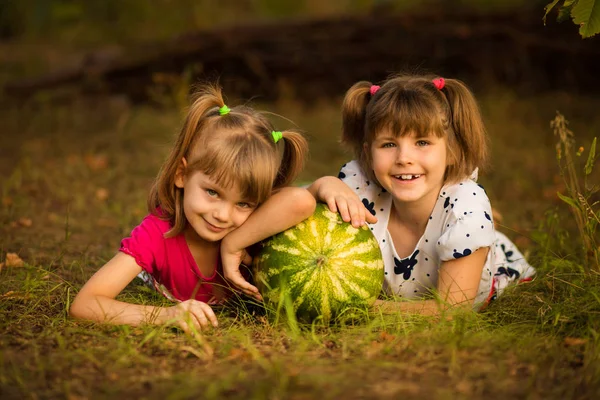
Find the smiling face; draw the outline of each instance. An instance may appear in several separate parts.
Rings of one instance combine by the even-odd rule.
[[[433,207],[440,191],[444,183],[445,173],[447,165],[447,145],[445,137],[438,137],[432,134],[425,136],[418,136],[413,133],[401,136],[397,136],[386,130],[378,134],[370,147],[373,171],[381,186],[391,193],[397,205],[421,204],[425,207]]]
[[[186,235],[209,242],[221,241],[227,234],[244,223],[255,209],[256,205],[242,197],[240,190],[234,185],[230,187],[222,187],[218,185],[207,175],[199,171],[193,171],[188,174],[178,173],[174,184],[183,190],[183,209],[187,222],[185,230]]]

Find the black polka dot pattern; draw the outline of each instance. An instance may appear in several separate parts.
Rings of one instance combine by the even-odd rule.
[[[371,214],[375,216],[376,214],[376,212],[374,208],[375,203],[373,202],[368,202],[370,201],[366,198],[364,198],[363,197],[362,202],[365,207]]]
[[[444,260],[455,260],[470,256],[479,248],[490,247],[495,252],[501,254],[507,265],[493,265],[492,257],[488,257],[490,265],[484,266],[484,280],[497,271],[501,271],[501,275],[514,280],[519,270],[511,265],[521,256],[512,245],[495,247],[495,234],[490,204],[484,190],[471,180],[467,180],[446,186],[440,191],[434,208],[426,215],[427,223],[422,237],[418,238],[416,247],[411,255],[406,258],[399,257],[393,244],[404,246],[403,238],[391,237],[388,228],[392,196],[383,188],[367,179],[365,175],[360,173],[360,168],[354,160],[344,168],[345,181],[351,189],[355,190],[367,210],[377,216],[378,222],[370,226],[370,230],[375,234],[383,255],[385,267],[386,290],[407,298],[412,298],[437,286],[437,271]],[[479,294],[486,298],[490,290],[480,286]]]
[[[416,250],[411,256],[410,258],[400,259],[394,257],[394,264],[395,262],[394,273],[397,275],[402,275],[403,279],[406,280],[410,279],[413,269],[417,265],[418,261],[416,258],[420,251]]]

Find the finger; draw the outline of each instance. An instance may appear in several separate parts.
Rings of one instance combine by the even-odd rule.
[[[246,284],[242,287],[238,287],[239,290],[243,292],[243,293],[260,301],[262,301],[263,300],[261,295],[258,289],[254,286],[247,282],[244,283]]]
[[[183,329],[185,333],[193,335],[201,330],[201,326],[195,317],[192,311],[190,310],[181,315],[178,321],[178,325]]]
[[[357,228],[363,225],[364,223],[364,208],[361,203],[360,207],[354,203],[349,203],[348,206],[351,218],[352,225]],[[361,216],[361,212],[362,210],[362,214]]]
[[[348,222],[352,221],[351,220],[351,216],[348,208],[348,204],[345,198],[338,198],[336,201],[340,216],[342,217],[343,221]]]
[[[248,266],[252,264],[252,257],[246,252],[241,262],[247,266]]]
[[[331,198],[327,200],[328,209],[329,208],[331,212],[337,213],[337,207],[335,198]]]
[[[178,326],[187,334],[191,334],[191,331],[189,326],[187,322],[183,320],[179,320],[178,322]]]
[[[258,289],[245,280],[241,273],[238,268],[238,270],[234,271],[230,276],[226,276],[226,279],[236,288],[247,294],[254,295],[258,293]]]
[[[201,329],[207,328],[209,326],[209,322],[201,305],[201,304],[196,305],[198,306],[193,307],[191,311],[190,312],[190,317],[192,317],[196,322],[195,326],[196,325]],[[191,322],[194,323],[194,321]]]
[[[377,222],[379,220],[370,212],[366,212],[365,215],[365,219],[367,223],[373,224]]]
[[[214,328],[218,327],[218,321],[216,316],[210,305],[209,305],[205,303],[199,303],[202,308],[207,319]]]

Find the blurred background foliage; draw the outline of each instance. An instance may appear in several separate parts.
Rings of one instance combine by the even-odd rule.
[[[329,1],[313,0],[280,1],[276,0],[208,0],[202,1],[188,0],[0,0],[0,39],[42,40],[82,47],[110,43],[125,44],[135,42],[168,38],[184,32],[235,24],[260,23],[288,18],[315,18],[343,14],[359,14],[381,9],[391,12],[423,10],[427,11],[471,9],[480,12],[496,12],[504,10],[523,10],[538,8],[541,22],[545,0],[355,0],[333,0]]]

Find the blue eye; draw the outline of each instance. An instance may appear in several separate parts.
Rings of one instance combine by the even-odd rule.
[[[250,203],[246,202],[241,202],[237,203],[238,207],[246,209],[254,208],[254,205]]]
[[[211,189],[206,189],[206,193],[210,196],[212,197],[216,197],[218,194],[215,190]]]
[[[417,146],[421,147],[428,146],[430,143],[428,141],[424,140],[418,140],[416,144],[417,144]]]
[[[387,143],[383,143],[381,147],[384,148],[390,148],[395,147],[395,143],[391,142],[385,142]]]

